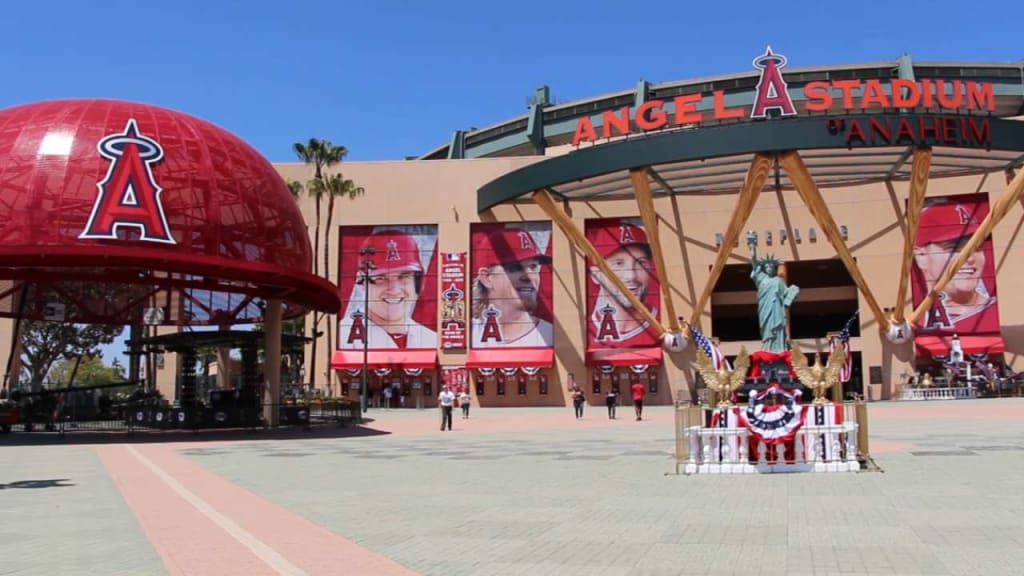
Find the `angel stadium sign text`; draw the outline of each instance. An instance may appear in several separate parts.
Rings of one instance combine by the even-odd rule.
[[[733,120],[796,116],[798,112],[781,71],[788,61],[785,56],[775,53],[768,47],[766,52],[753,60],[753,66],[760,70],[760,77],[754,93],[754,102],[748,114],[744,108],[726,107],[724,90],[679,95],[670,100],[654,99],[637,106],[624,106],[616,110],[606,110],[601,115],[601,125],[596,129],[592,117],[582,117],[577,122],[572,141],[573,145],[674,126],[696,125],[709,121]],[[808,113],[837,111],[854,112],[877,109],[889,110],[923,108],[929,112],[950,111],[988,113],[996,110],[992,83],[953,79],[928,79],[912,80],[901,78],[887,79],[844,79],[812,81],[803,86],[804,108]],[[710,109],[698,111],[698,106],[708,98],[712,99]]]

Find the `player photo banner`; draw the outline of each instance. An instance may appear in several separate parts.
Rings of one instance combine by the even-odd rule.
[[[550,222],[517,222],[513,223],[479,223],[471,226],[471,253],[470,257],[472,305],[471,322],[471,348],[549,348],[553,346],[551,246],[552,229]]]
[[[447,252],[442,255],[441,277],[441,299],[442,307],[441,340],[443,349],[461,349],[466,347],[466,322],[467,254],[463,252]]]
[[[988,195],[983,193],[929,198],[925,200],[914,244],[914,254],[912,270],[912,300],[915,307],[919,305],[989,212]],[[992,240],[987,237],[937,297],[929,310],[923,316],[917,330],[919,335],[953,335],[992,334],[1000,331],[996,292],[996,282]]]
[[[660,319],[659,303],[660,283],[657,270],[651,257],[651,251],[646,232],[639,218],[606,218],[585,221],[585,235],[612,270],[635,295]],[[588,257],[587,262],[587,317],[588,349],[617,348],[645,348],[659,345],[657,334],[597,266]]]
[[[340,230],[339,288],[342,304],[338,326],[337,349],[361,349],[368,338],[368,348],[375,350],[400,349],[429,349],[437,347],[437,225],[389,225],[385,226],[343,226]],[[369,262],[369,282],[364,282],[362,262]]]

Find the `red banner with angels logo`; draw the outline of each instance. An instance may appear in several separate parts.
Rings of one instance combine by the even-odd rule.
[[[472,310],[470,325],[471,348],[553,348],[554,333],[552,309],[551,222],[516,222],[512,223],[478,223],[471,226]]]
[[[367,339],[370,350],[411,349],[429,349],[437,347],[437,225],[389,225],[385,226],[342,226],[340,232],[339,287],[342,303],[338,324],[337,349],[342,350],[362,350]],[[368,268],[368,279],[364,272]]]
[[[646,230],[639,218],[608,218],[586,220],[585,235],[612,271],[637,298],[644,303],[656,318],[660,318],[660,279],[653,261]],[[608,277],[588,257],[587,262],[587,318],[588,352],[602,349],[649,348],[659,346],[657,334]]]
[[[442,305],[441,338],[443,349],[461,349],[466,347],[466,293],[467,285],[466,252],[445,252],[442,257],[441,276],[441,301]]]
[[[952,336],[958,334],[964,353],[997,353],[1003,350],[996,294],[996,279],[992,240],[988,236],[967,259],[938,295],[916,328],[918,352],[925,355],[949,355]],[[988,194],[980,193],[926,198],[914,243],[912,277],[912,302],[915,307],[920,304],[989,212]]]

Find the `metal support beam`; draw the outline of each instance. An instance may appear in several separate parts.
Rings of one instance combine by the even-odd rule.
[[[993,229],[1005,216],[1013,204],[1017,202],[1024,190],[1024,170],[1020,170],[1010,182],[1004,192],[974,233],[935,283],[925,298],[913,312],[909,320],[913,324],[917,323],[920,319],[930,308],[935,299],[966,261],[989,235]]]
[[[878,304],[856,262],[842,238],[837,225],[825,201],[798,152],[790,151],[782,154],[779,159],[782,166],[810,212],[835,250],[863,295],[877,322],[879,330],[888,329],[888,322],[881,308]]]
[[[912,171],[908,201],[906,211],[906,223],[903,255],[900,272],[894,315],[894,321],[900,323],[904,321],[905,315],[904,305],[909,283],[910,269],[913,258],[914,239],[916,238],[920,215],[927,191],[928,179],[930,170],[931,148],[919,148],[913,151]]]
[[[768,176],[774,164],[774,158],[767,154],[756,154],[753,159],[748,170],[746,178],[733,212],[722,243],[708,279],[700,297],[695,306],[691,317],[690,324],[700,327],[700,320],[705,306],[709,300],[714,287],[722,272],[734,245],[738,242],[742,230],[750,216]]]
[[[448,152],[447,159],[463,159],[465,156],[465,131],[460,130],[456,130],[453,135],[448,147]]]
[[[530,106],[526,133],[527,137],[534,146],[534,151],[536,155],[544,155],[546,147],[544,136],[543,111],[543,105],[537,102],[533,102]]]
[[[656,331],[659,338],[667,331],[639,299],[611,269],[607,262],[598,253],[592,244],[563,210],[559,208],[548,190],[538,190],[533,193],[533,200],[562,231],[576,247],[583,251],[593,264],[597,266],[648,324]]]
[[[640,80],[637,85],[634,98],[635,100],[635,106],[638,107],[647,101],[647,94],[649,90],[649,83],[645,80]]]
[[[664,179],[662,175],[653,168],[648,166],[647,170],[653,180],[668,194],[676,194],[675,189]]]
[[[664,254],[660,240],[659,225],[648,178],[648,172],[646,167],[629,170],[641,218],[645,227],[655,265],[657,271],[669,327],[670,331],[677,332],[681,329],[676,314]]]
[[[887,174],[886,179],[888,180],[892,180],[900,169],[914,153],[914,147],[909,145],[893,165]]]

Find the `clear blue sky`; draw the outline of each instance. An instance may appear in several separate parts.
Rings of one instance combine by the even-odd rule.
[[[4,32],[0,37],[5,71],[0,106],[61,97],[116,97],[163,105],[203,117],[236,133],[274,161],[293,160],[290,144],[317,135],[348,146],[351,160],[394,159],[421,153],[447,141],[455,129],[484,126],[526,111],[524,102],[537,85],[547,83],[560,101],[632,87],[641,78],[654,82],[749,70],[751,59],[769,45],[788,56],[792,66],[894,59],[906,51],[917,60],[1007,61],[1024,59],[1019,33],[1020,3],[995,0],[976,5],[945,0],[888,2],[614,2],[601,0],[489,2],[467,0],[199,1],[144,2],[119,0],[15,2],[4,5]]]
[[[453,130],[484,126],[525,112],[525,102],[537,85],[548,84],[556,100],[565,101],[633,87],[640,78],[655,82],[750,70],[750,61],[769,44],[788,57],[791,66],[891,60],[906,52],[918,60],[1007,61],[1024,59],[1018,28],[1022,11],[1018,2],[995,0],[976,5],[946,0],[889,2],[615,2],[600,0],[490,2],[467,0],[236,1],[221,0],[154,2],[115,0],[88,2],[63,0],[47,2],[14,2],[4,5],[4,32],[0,37],[4,66],[0,106],[64,97],[108,97],[149,102],[197,115],[238,134],[274,162],[294,160],[290,144],[316,136],[348,146],[350,160],[397,159],[424,152],[449,140]],[[124,349],[117,344],[106,351],[117,353]]]

